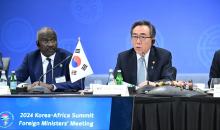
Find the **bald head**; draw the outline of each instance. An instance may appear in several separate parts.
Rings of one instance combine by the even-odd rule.
[[[37,45],[41,52],[44,56],[48,57],[52,55],[56,52],[57,46],[57,36],[55,31],[51,28],[48,27],[44,27],[40,29],[37,33]]]

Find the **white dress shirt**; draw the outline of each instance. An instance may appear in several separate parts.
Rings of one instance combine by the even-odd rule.
[[[43,68],[43,74],[45,74],[47,72],[47,67],[49,63],[50,62],[46,59],[47,57],[46,57],[41,53],[42,64]],[[56,53],[55,53],[49,57],[47,58],[49,58],[51,59],[52,69],[54,65],[54,60]],[[44,75],[43,79],[43,82],[47,83],[46,82],[46,75]],[[53,69],[52,71],[52,80],[53,78]]]

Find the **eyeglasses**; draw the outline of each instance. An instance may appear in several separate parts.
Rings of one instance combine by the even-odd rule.
[[[147,39],[148,38],[153,38],[149,36],[150,37],[144,36],[140,36],[134,35],[130,37],[132,37],[132,40],[138,41],[136,40],[140,39],[138,40],[143,41]]]

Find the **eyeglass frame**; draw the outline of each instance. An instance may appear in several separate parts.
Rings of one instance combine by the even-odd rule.
[[[153,38],[151,36],[147,36],[139,35],[141,36],[135,35],[133,35],[131,36],[132,40],[138,41],[136,40],[140,39],[138,40],[143,41],[147,39],[148,38]]]

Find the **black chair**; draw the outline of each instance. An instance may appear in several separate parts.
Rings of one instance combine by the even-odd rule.
[[[173,79],[171,80],[176,80],[177,70],[175,67],[171,67],[170,70],[171,74]]]

